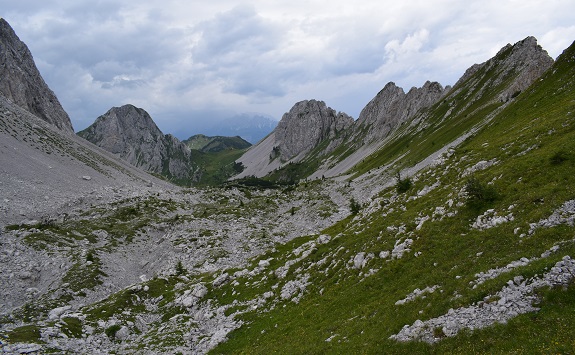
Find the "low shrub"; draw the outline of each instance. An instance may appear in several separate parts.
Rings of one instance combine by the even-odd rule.
[[[402,179],[400,174],[398,171],[396,178],[397,179],[396,184],[396,191],[399,193],[404,193],[408,191],[412,186],[412,182],[410,178],[408,177]]]
[[[474,175],[467,180],[465,186],[465,190],[467,194],[467,206],[474,208],[479,208],[487,204],[494,202],[498,197],[497,191],[493,186],[483,183],[478,179]]]

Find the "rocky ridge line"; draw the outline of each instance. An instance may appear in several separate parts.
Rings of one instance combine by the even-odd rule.
[[[412,125],[426,126],[436,111],[427,110],[444,99],[450,102],[450,107],[444,118],[460,114],[494,90],[498,90],[494,99],[481,104],[477,110],[486,107],[496,101],[507,103],[528,87],[555,62],[538,44],[534,37],[528,37],[513,45],[509,44],[504,47],[492,58],[484,63],[471,66],[460,79],[453,88],[428,81],[420,88],[413,87],[406,93],[393,82],[388,83],[365,107],[356,121],[344,126],[344,131],[336,130],[339,134],[337,139],[332,135],[323,135],[316,133],[322,131],[325,123],[317,119],[315,111],[305,110],[302,103],[298,103],[284,116],[276,129],[267,139],[259,143],[238,160],[246,166],[246,172],[238,177],[253,175],[262,177],[275,169],[281,168],[284,163],[304,160],[306,152],[311,151],[326,139],[330,139],[329,147],[318,157],[324,159],[321,168],[309,177],[313,178],[338,176],[345,173],[363,159],[378,150],[402,123],[412,120]],[[338,157],[329,157],[329,153],[343,144],[352,147],[354,151],[340,162],[333,162]],[[465,92],[464,105],[457,105],[461,98],[460,92]],[[271,162],[277,155],[281,156],[282,163]],[[323,136],[324,140],[317,140],[318,136]]]
[[[358,144],[364,144],[385,138],[398,126],[412,117],[420,110],[432,106],[452,88],[448,86],[445,88],[437,82],[432,82],[428,81],[420,88],[413,87],[406,93],[393,82],[388,83],[362,110],[354,128],[354,136],[359,138],[364,130],[368,130],[367,135],[361,140],[351,140]]]

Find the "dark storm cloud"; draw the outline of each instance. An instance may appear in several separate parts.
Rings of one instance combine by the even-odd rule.
[[[178,127],[236,112],[257,112],[270,114],[279,119],[296,101],[313,98],[324,100],[331,106],[357,117],[360,110],[387,82],[393,81],[407,90],[412,86],[420,86],[427,80],[436,80],[444,85],[453,84],[471,64],[485,61],[507,43],[514,43],[532,34],[555,57],[575,39],[575,6],[571,0],[544,2],[533,0],[489,0],[464,2],[456,0],[365,1],[357,2],[334,0],[280,0],[276,1],[250,0],[241,5],[232,0],[205,2],[183,2],[176,0],[102,0],[96,1],[60,0],[18,0],[2,4],[2,14],[31,49],[40,71],[69,113],[76,129],[84,128],[111,107],[131,103],[147,109],[160,127]]]
[[[197,43],[192,50],[192,62],[202,65],[202,69],[210,73],[210,76],[222,79],[224,91],[241,95],[253,96],[283,96],[287,91],[282,86],[281,78],[288,74],[282,71],[281,61],[275,54],[282,43],[283,30],[279,26],[259,15],[253,6],[238,6],[229,11],[218,14],[212,19],[201,23],[194,27],[194,32],[198,37]]]

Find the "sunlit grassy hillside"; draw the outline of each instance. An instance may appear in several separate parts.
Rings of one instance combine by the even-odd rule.
[[[414,186],[402,194],[390,187],[356,215],[323,231],[332,238],[326,245],[312,242],[317,236],[302,238],[294,242],[310,251],[307,257],[286,253],[272,255],[271,269],[291,264],[285,279],[274,277],[277,272],[258,278],[259,292],[271,291],[278,294],[289,280],[306,280],[304,295],[297,303],[280,299],[265,311],[253,311],[239,317],[248,324],[230,335],[229,340],[215,349],[213,353],[411,353],[417,352],[458,353],[513,352],[522,353],[568,352],[575,348],[571,330],[575,322],[575,286],[572,282],[562,287],[537,289],[535,306],[541,310],[512,317],[509,321],[479,330],[466,329],[448,338],[441,326],[430,330],[438,342],[432,345],[421,341],[399,342],[390,338],[405,326],[442,316],[454,309],[498,302],[501,297],[496,293],[512,282],[527,282],[536,276],[540,277],[566,256],[575,256],[573,211],[562,211],[565,203],[575,199],[575,49],[572,45],[545,76],[456,149],[441,163],[411,178]],[[254,281],[246,277],[236,286],[230,285],[216,291],[217,299],[231,301],[230,294],[245,292],[243,285]],[[555,214],[560,217],[556,226],[544,224]],[[259,293],[250,286],[249,294]]]

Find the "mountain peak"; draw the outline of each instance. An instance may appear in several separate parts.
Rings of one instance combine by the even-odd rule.
[[[284,114],[275,131],[276,146],[280,153],[281,159],[286,161],[295,157],[303,153],[304,154],[316,147],[322,141],[328,138],[332,138],[339,132],[345,129],[353,124],[353,119],[348,115],[341,113],[338,114],[335,110],[327,106],[324,102],[311,99],[298,102],[291,108],[289,112]]]
[[[73,128],[69,117],[62,107],[56,96],[44,81],[34,62],[33,56],[28,48],[18,37],[6,20],[0,18],[0,94],[27,111],[64,131],[73,133]]]
[[[129,130],[135,127],[142,130],[151,132],[155,136],[159,136],[163,134],[151,117],[148,112],[131,104],[127,104],[120,107],[112,107],[105,115],[101,116],[103,120],[112,118],[124,126],[124,129]]]
[[[133,165],[154,173],[160,174],[183,181],[194,181],[198,180],[197,170],[192,164],[190,149],[175,137],[171,135],[164,135],[146,111],[130,104],[119,107],[113,107],[103,115],[97,118],[93,124],[77,134],[98,146],[121,157]]]
[[[453,87],[455,88],[461,85],[481,69],[486,72],[495,71],[492,76],[497,78],[493,84],[498,85],[506,78],[514,73],[518,73],[517,77],[511,85],[499,95],[499,100],[504,102],[526,89],[529,86],[549,68],[550,68],[555,61],[549,55],[538,43],[536,37],[530,36],[512,45],[508,44],[500,49],[494,57],[483,63],[471,66]]]
[[[436,82],[426,81],[424,85],[420,88],[412,87],[406,95],[402,88],[397,86],[394,82],[387,83],[384,87],[365,107],[361,112],[357,122],[361,126],[371,126],[368,134],[365,139],[369,142],[383,138],[402,122],[406,120],[422,108],[428,107],[435,103],[447,90],[440,84]]]

